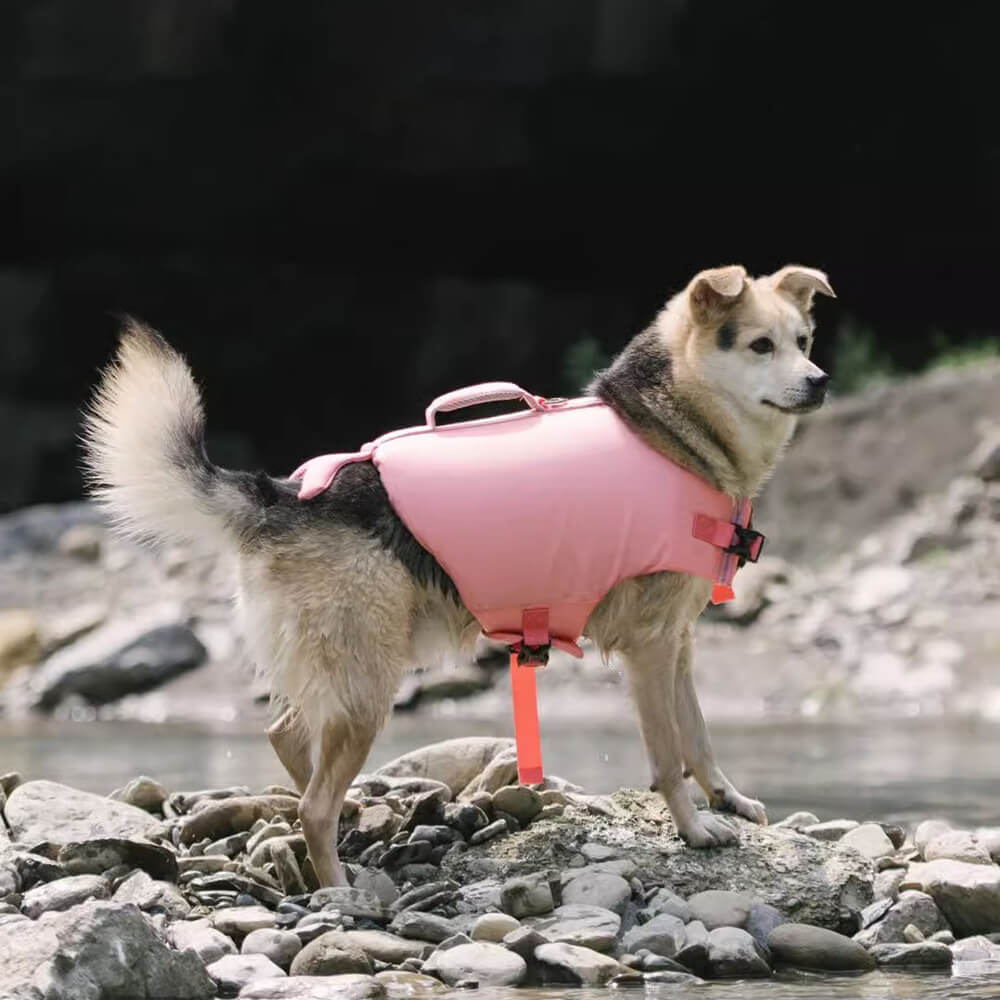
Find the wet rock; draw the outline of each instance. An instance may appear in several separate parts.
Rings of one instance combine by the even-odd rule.
[[[522,825],[526,825],[539,814],[542,807],[540,793],[524,785],[509,785],[498,789],[493,795],[493,805],[495,809],[500,810],[511,815]]]
[[[388,929],[401,937],[436,943],[440,943],[455,934],[458,930],[453,921],[447,918],[435,914],[409,910],[401,913],[395,917]]]
[[[380,1000],[386,993],[374,977],[365,975],[338,975],[324,977],[290,976],[286,978],[273,978],[259,979],[244,987],[239,996],[240,1000]]]
[[[800,832],[815,839],[827,842],[837,842],[847,833],[859,826],[857,821],[845,819],[836,819],[803,827]]]
[[[482,942],[473,942],[433,954],[430,962],[424,965],[425,970],[432,971],[451,987],[464,980],[474,980],[482,986],[514,986],[523,981],[527,972],[526,962],[518,954],[498,945]]]
[[[161,811],[168,794],[161,784],[147,776],[140,776],[133,779],[125,786],[117,797],[121,801],[151,813],[157,813]]]
[[[751,906],[744,928],[762,948],[766,949],[768,938],[773,929],[789,922],[786,916],[778,909],[765,903],[754,902]]]
[[[259,796],[235,796],[214,802],[185,817],[180,826],[180,841],[184,844],[191,844],[206,837],[216,839],[248,831],[258,819],[270,820],[279,816],[289,822],[297,818],[299,799],[289,796],[263,795]]]
[[[1000,927],[1000,867],[947,860],[936,860],[929,862],[911,864],[901,888],[922,890],[932,897],[955,933],[960,936],[987,933]]]
[[[549,917],[533,917],[525,920],[525,924],[552,941],[576,945],[604,952],[610,951],[616,944],[621,922],[617,913],[599,907],[577,904],[559,906]]]
[[[261,954],[283,970],[287,970],[303,946],[301,939],[292,931],[260,929],[252,932],[244,939],[240,950],[243,955]]]
[[[746,893],[721,890],[707,890],[690,897],[688,903],[692,918],[701,922],[710,932],[719,927],[743,927],[748,917],[753,899]]]
[[[942,942],[950,946],[955,943],[955,935],[949,930],[944,930],[933,933],[927,940]]]
[[[167,947],[136,908],[105,901],[89,902],[64,912],[44,914],[37,922],[24,920],[0,927],[0,984],[14,996],[33,997],[41,994],[48,1000],[80,1000],[84,998],[125,997],[134,998],[169,997],[173,1000],[209,1000],[216,995],[215,987],[197,955],[190,951],[178,952]]]
[[[329,932],[340,930],[344,930],[344,921],[340,914],[333,911],[327,911],[318,913],[312,913],[301,917],[295,924],[295,932],[302,942],[306,944]]]
[[[417,997],[447,993],[449,989],[442,983],[433,977],[409,971],[394,970],[381,972],[375,976],[375,980],[385,990],[387,997],[391,1000],[402,1000],[402,998]]]
[[[590,949],[563,943],[542,944],[534,951],[534,958],[538,965],[542,981],[546,985],[564,983],[587,986],[603,986],[611,979],[628,971],[615,959]]]
[[[693,919],[690,908],[686,901],[669,889],[660,887],[647,901],[643,911],[651,917],[664,913],[670,914],[677,917],[686,924]]]
[[[190,912],[191,906],[173,883],[151,879],[147,873],[141,870],[136,870],[120,883],[113,896],[114,901],[120,903],[132,903],[145,912],[163,912],[172,920],[182,919]]]
[[[225,956],[208,966],[206,970],[218,987],[220,997],[236,997],[241,989],[256,980],[264,978],[280,978],[286,976],[285,972],[264,955],[258,954]]]
[[[653,918],[645,924],[633,926],[624,936],[623,943],[625,948],[636,954],[644,949],[656,955],[672,958],[685,946],[685,925],[679,918],[667,913],[663,913]]]
[[[195,952],[203,964],[208,965],[226,955],[236,954],[237,949],[229,937],[212,927],[206,919],[188,921],[184,920],[170,923],[166,931],[166,941],[179,951],[190,950]]]
[[[213,927],[233,939],[239,941],[254,930],[263,929],[273,929],[275,925],[275,913],[262,906],[249,905],[229,907],[215,911],[210,918]]]
[[[562,900],[564,904],[587,904],[611,910],[622,916],[631,898],[631,887],[624,879],[617,875],[590,871],[586,871],[569,881],[562,889]]]
[[[61,848],[57,857],[68,875],[91,874],[100,874],[119,866],[142,870],[154,878],[176,883],[179,875],[178,861],[175,853],[164,846],[145,841],[116,838],[103,838],[80,843],[68,843]]]
[[[914,925],[925,937],[948,927],[945,919],[931,896],[919,891],[910,890],[902,892],[882,918],[856,935],[854,939],[866,947],[884,943],[900,943],[904,941],[904,930],[909,925]]]
[[[29,846],[44,843],[59,845],[105,839],[155,838],[165,835],[164,824],[141,809],[50,781],[34,780],[22,784],[9,796],[5,812],[14,840]]]
[[[107,882],[98,875],[78,875],[64,878],[34,888],[23,894],[21,909],[24,914],[32,919],[36,919],[46,912],[53,911],[65,911],[90,899],[108,899],[109,889]]]
[[[891,854],[894,850],[893,844],[880,825],[872,823],[865,823],[847,832],[837,843],[838,848],[846,849],[850,848],[873,860]]]
[[[914,833],[914,845],[923,857],[924,850],[929,843],[937,837],[951,830],[951,825],[946,821],[939,819],[929,819],[921,822],[917,827]]]
[[[720,926],[709,932],[708,947],[708,971],[711,978],[751,978],[770,976],[770,969],[759,953],[754,939],[744,930],[731,926]]]
[[[808,827],[820,825],[820,819],[812,813],[804,811],[799,811],[788,816],[773,825],[778,828],[789,828],[801,832]]]
[[[700,921],[691,921],[685,927],[685,938],[683,946],[677,953],[675,957],[679,964],[699,976],[707,975],[709,954],[708,931]]]
[[[472,926],[470,934],[472,940],[496,943],[502,942],[506,936],[520,927],[520,923],[518,919],[505,913],[487,913],[477,919]]]
[[[504,912],[518,919],[550,913],[554,908],[554,901],[548,878],[543,875],[536,875],[514,878],[505,882],[501,890],[501,906]]]
[[[657,971],[645,973],[642,977],[643,984],[655,986],[660,985],[698,985],[704,981],[693,974],[673,971]]]
[[[951,949],[955,962],[965,962],[989,960],[1000,960],[1000,946],[983,935],[976,935],[953,942]]]
[[[513,740],[488,737],[468,737],[438,742],[404,755],[378,768],[376,775],[392,777],[423,777],[439,781],[448,786],[453,797],[463,791],[487,766],[502,751],[513,746]]]
[[[768,936],[767,943],[775,963],[808,970],[835,971],[869,970],[874,968],[875,962],[866,949],[855,941],[829,930],[808,925],[787,923],[774,928]]]
[[[48,658],[33,678],[34,708],[51,710],[67,697],[76,696],[91,704],[100,705],[118,700],[127,695],[148,691],[181,674],[200,666],[208,657],[207,649],[186,625],[172,624],[152,629],[119,648],[107,651],[102,629],[58,651]]]
[[[290,974],[294,976],[325,976],[347,974],[360,974],[371,975],[373,971],[371,959],[361,948],[345,943],[342,932],[334,931],[323,934],[304,946],[291,963]]]
[[[894,968],[950,968],[953,961],[952,950],[944,943],[926,941],[921,943],[909,944],[891,943],[872,946],[870,954],[878,966]]]
[[[926,844],[922,853],[924,860],[928,862],[941,859],[948,859],[976,864],[992,864],[992,859],[988,850],[982,845],[974,834],[962,831],[947,831],[936,836]]]

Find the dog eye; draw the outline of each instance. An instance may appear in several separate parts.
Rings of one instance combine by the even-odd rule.
[[[808,344],[808,338],[804,335],[797,338],[797,344],[800,350],[804,352],[807,350]]]
[[[764,354],[773,352],[775,348],[774,342],[769,337],[760,337],[753,341],[749,346],[755,353]]]

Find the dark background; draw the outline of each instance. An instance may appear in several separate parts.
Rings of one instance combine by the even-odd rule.
[[[577,391],[585,369],[610,357],[700,268],[735,262],[762,273],[792,261],[826,269],[840,298],[820,304],[819,362],[838,373],[838,358],[868,330],[875,336],[865,355],[913,371],[943,347],[995,333],[1000,165],[996,55],[988,3],[910,4],[808,4],[786,0],[522,0],[407,3],[247,0],[7,0],[0,15],[0,509],[80,494],[75,443],[79,407],[113,346],[118,312],[129,312],[157,327],[188,355],[207,392],[211,452],[218,461],[286,473],[311,453],[354,448],[381,431],[419,421],[426,402],[442,391],[484,379],[512,379],[543,395]]]

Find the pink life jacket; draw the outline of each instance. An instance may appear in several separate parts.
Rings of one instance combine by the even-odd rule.
[[[344,464],[371,460],[378,470],[392,507],[416,539],[440,563],[488,638],[533,652],[553,645],[577,656],[583,655],[576,643],[592,611],[609,590],[623,580],[660,571],[682,572],[713,581],[713,603],[732,599],[731,583],[741,558],[756,562],[764,537],[749,529],[751,504],[728,497],[653,449],[599,399],[545,400],[509,383],[486,383],[442,395],[426,409],[426,425],[391,432],[365,445],[358,453],[323,455],[302,464],[291,477],[303,481],[298,496],[305,501],[326,489]],[[524,400],[530,409],[496,417],[436,426],[436,413],[512,397]]]

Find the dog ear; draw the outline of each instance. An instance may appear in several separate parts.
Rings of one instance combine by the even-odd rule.
[[[819,270],[790,264],[771,275],[771,281],[775,290],[793,299],[803,312],[807,312],[811,309],[814,296],[817,292],[832,297],[836,297],[825,273]]]
[[[748,284],[747,273],[742,266],[734,265],[702,271],[693,278],[688,287],[688,302],[692,317],[698,325],[704,326],[717,324],[723,321],[743,295]]]

